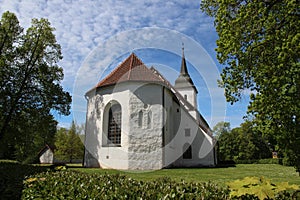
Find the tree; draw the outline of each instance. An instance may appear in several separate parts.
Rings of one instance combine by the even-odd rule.
[[[75,122],[73,121],[69,131],[63,128],[59,129],[56,134],[55,139],[55,148],[56,146],[55,153],[55,157],[59,160],[66,160],[70,162],[71,164],[74,159],[82,159],[83,157],[84,151],[84,147],[83,143],[80,138],[80,136],[78,133],[78,129],[76,126]]]
[[[221,75],[222,80],[219,81],[219,85],[225,88],[225,94],[227,101],[233,103],[239,100],[245,90],[252,92],[250,96],[251,100],[247,111],[254,116],[256,125],[264,134],[272,136],[276,139],[281,150],[285,151],[285,156],[289,158],[299,173],[300,171],[300,100],[300,69],[299,58],[300,54],[299,13],[299,1],[295,0],[283,0],[281,1],[275,0],[253,1],[235,0],[222,1],[214,0],[202,0],[200,9],[210,16],[214,17],[215,26],[219,37],[216,50],[219,62],[225,66]]]
[[[214,136],[216,137],[217,140],[221,134],[223,134],[227,133],[231,131],[230,124],[229,122],[225,122],[221,121],[223,122],[219,122],[214,126],[212,131]]]
[[[9,140],[14,150],[20,149],[16,154],[22,154],[23,148],[30,148],[24,144],[22,148],[16,146],[24,142],[22,138],[30,138],[33,140],[38,131],[40,136],[48,134],[39,129],[39,126],[47,124],[52,128],[53,120],[52,111],[57,111],[59,114],[68,115],[70,109],[71,97],[69,93],[64,91],[60,83],[63,78],[63,69],[57,64],[62,57],[60,45],[56,41],[54,33],[54,29],[46,19],[32,19],[32,25],[24,33],[23,29],[19,24],[17,17],[14,14],[7,11],[2,16],[0,23],[0,141],[5,143],[4,140]]]
[[[262,134],[253,127],[255,125],[250,121],[246,121],[240,125],[242,126],[230,130],[230,128],[223,129],[219,129],[219,127],[225,124],[228,128],[231,125],[227,122],[221,122],[216,125],[212,130],[222,130],[217,134],[219,135],[218,140],[218,147],[217,151],[218,153],[218,157],[220,161],[243,160],[253,160],[267,158],[271,158],[271,151],[268,145],[268,142],[263,138]]]

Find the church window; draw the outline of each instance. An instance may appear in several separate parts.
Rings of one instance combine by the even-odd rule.
[[[139,110],[138,119],[138,126],[143,129],[151,128],[152,114],[151,110],[141,110],[140,112]]]
[[[139,111],[139,113],[138,118],[139,116],[138,122],[138,126],[141,127],[142,127],[143,122],[142,118],[143,120],[143,111]]]
[[[151,128],[152,114],[151,110],[149,112],[148,110],[147,116],[148,118],[147,121],[148,119],[147,124],[147,128]]]
[[[122,115],[121,108],[120,104],[115,104],[111,106],[109,110],[108,127],[108,140],[110,144],[121,144],[121,117]]]
[[[187,95],[185,93],[184,98],[186,101],[187,99]]]
[[[184,144],[183,149],[183,159],[192,159],[192,148],[190,144],[189,143],[185,143],[187,144]]]
[[[191,129],[187,128],[185,130],[185,136],[188,137],[190,136],[190,130]]]

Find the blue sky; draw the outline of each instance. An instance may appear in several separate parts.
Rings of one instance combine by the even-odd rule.
[[[217,81],[218,77],[214,73],[211,77],[208,73],[212,67],[221,72],[222,66],[217,62],[215,50],[216,46],[215,42],[218,37],[213,26],[213,20],[199,10],[200,1],[177,0],[173,1],[153,0],[146,1],[136,0],[129,0],[125,1],[117,0],[98,1],[94,0],[34,0],[21,0],[17,1],[5,0],[0,0],[0,14],[8,10],[15,13],[24,28],[30,27],[31,18],[47,18],[56,29],[55,33],[58,42],[62,47],[63,59],[59,64],[63,67],[65,76],[62,84],[65,90],[69,91],[73,97],[72,114],[66,117],[62,116],[56,116],[60,126],[68,127],[73,118],[79,123],[84,123],[86,105],[83,96],[85,89],[94,86],[101,77],[106,73],[131,52],[135,52],[147,66],[155,65],[172,83],[177,76],[181,60],[181,43],[184,42],[189,71],[198,89],[199,110],[213,127],[217,121],[229,121],[232,127],[236,127],[243,121],[242,117],[246,114],[248,99],[246,94],[241,101],[232,106],[226,103],[224,107],[215,106],[216,111],[212,111],[212,97],[217,98],[219,102],[224,103],[223,91],[217,88],[207,81]],[[151,39],[154,43],[158,41],[166,43],[153,45],[147,42],[148,46],[138,45],[131,41],[135,36],[136,29],[140,36],[140,41]],[[163,38],[164,34],[160,34],[161,29],[164,33],[171,34],[169,38]],[[98,56],[104,52],[106,56]],[[93,68],[85,66],[93,64]],[[124,35],[132,37],[127,39]],[[91,55],[96,55],[92,60]],[[211,64],[205,64],[207,60]],[[200,74],[196,71],[200,68]]]

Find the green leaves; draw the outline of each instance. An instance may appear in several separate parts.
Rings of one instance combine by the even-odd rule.
[[[0,140],[4,148],[1,149],[1,154],[13,159],[24,160],[26,156],[36,154],[45,143],[51,143],[53,135],[53,125],[56,126],[53,121],[52,111],[56,110],[59,114],[68,115],[70,111],[71,96],[68,92],[64,91],[60,83],[63,78],[63,69],[57,65],[62,58],[61,49],[55,38],[54,29],[46,19],[33,19],[30,27],[24,32],[22,27],[20,26],[17,18],[14,14],[7,11],[2,16],[0,23]]]
[[[299,63],[300,57],[299,25],[300,27],[299,8],[299,1],[294,0],[272,1],[232,1],[204,0],[201,4],[202,11],[215,18],[215,25],[219,38],[217,41],[217,58],[224,67],[219,85],[225,89],[226,100],[231,103],[238,102],[246,89],[252,91],[251,100],[248,109],[248,113],[254,116],[256,124],[265,135],[272,135],[276,138],[281,138],[277,141],[282,151],[292,151],[294,155],[292,159],[296,167],[300,172],[300,154],[297,146],[300,146],[300,100],[300,65]]]
[[[229,190],[210,182],[204,183],[187,183],[183,181],[179,182],[175,182],[168,178],[161,178],[151,182],[138,181],[119,174],[113,175],[104,174],[106,175],[80,173],[66,170],[68,171],[48,172],[25,178],[22,199],[34,199],[38,198],[59,199],[204,199],[223,199],[228,199],[229,195]]]
[[[261,133],[253,128],[254,124],[250,121],[245,121],[247,122],[242,123],[240,127],[235,128],[231,130],[227,129],[219,131],[218,138],[218,149],[217,149],[219,161],[233,161],[250,160],[254,160],[266,158],[271,158],[271,151],[266,141],[263,137]],[[229,127],[228,123],[221,122],[216,125],[212,130],[218,130],[220,125],[224,124]]]
[[[272,183],[267,179],[263,177],[260,178],[256,177],[245,177],[245,178],[241,180],[237,180],[227,183],[231,191],[229,196],[235,196],[239,197],[245,195],[252,195],[256,196],[260,199],[270,199],[268,198],[274,199],[276,194],[282,191],[289,190],[295,190],[299,189],[299,185],[290,185],[286,182],[278,183]]]
[[[79,136],[78,131],[78,127],[76,127],[75,123],[73,120],[70,130],[65,130],[67,129],[62,128],[58,130],[55,136],[55,148],[56,146],[55,154],[55,158],[61,161],[64,161],[71,162],[75,159],[81,159],[83,158],[84,150],[84,145]]]

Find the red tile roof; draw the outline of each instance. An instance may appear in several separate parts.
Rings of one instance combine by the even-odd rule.
[[[118,83],[128,81],[136,81],[157,82],[162,82],[162,80],[149,69],[148,69],[142,61],[133,53],[126,59],[116,68],[107,76],[96,85],[96,87],[100,87],[117,84]]]

